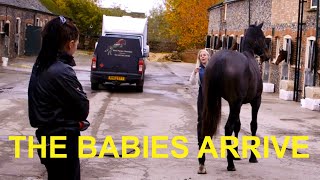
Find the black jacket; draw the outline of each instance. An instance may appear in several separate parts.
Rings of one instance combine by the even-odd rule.
[[[84,92],[82,87],[76,76],[75,72],[72,67],[75,64],[72,56],[67,55],[63,55],[46,70],[40,73],[37,73],[38,69],[36,63],[33,67],[28,90],[29,119],[32,127],[55,129],[55,127],[63,127],[69,124],[78,124],[79,121],[86,120],[89,112],[89,102],[85,93]]]

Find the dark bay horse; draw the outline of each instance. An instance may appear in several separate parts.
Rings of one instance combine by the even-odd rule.
[[[282,61],[287,59],[287,51],[286,51],[282,49],[280,49],[279,54],[275,62],[276,65],[279,65],[280,61],[281,63]]]
[[[223,98],[229,103],[230,113],[225,128],[225,136],[231,136],[234,131],[237,138],[241,127],[239,115],[242,104],[250,103],[252,108],[252,115],[251,128],[252,136],[256,136],[257,126],[257,116],[261,101],[261,97],[263,86],[262,80],[257,61],[255,60],[254,55],[259,55],[262,60],[269,60],[271,56],[268,48],[265,42],[265,37],[262,30],[263,22],[259,25],[250,25],[244,36],[243,45],[243,53],[230,50],[222,50],[216,53],[210,60],[207,66],[206,66],[204,86],[204,102],[202,135],[211,137],[216,134],[221,117],[221,98]],[[228,164],[227,171],[236,171],[233,161],[235,159],[228,149],[227,158]],[[252,151],[249,162],[255,163],[258,161]],[[227,140],[227,145],[231,145],[231,141]],[[253,140],[251,144],[255,144]],[[238,148],[236,148],[237,153]]]

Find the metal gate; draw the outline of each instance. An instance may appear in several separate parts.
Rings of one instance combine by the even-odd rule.
[[[41,45],[41,27],[35,26],[27,26],[26,31],[25,48],[25,55],[31,56],[34,55],[38,55],[39,51],[40,53]]]

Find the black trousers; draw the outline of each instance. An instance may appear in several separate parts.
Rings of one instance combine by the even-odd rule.
[[[81,133],[77,130],[67,130],[59,131],[49,135],[45,131],[41,130],[37,130],[36,135],[39,142],[41,143],[41,139],[40,137],[45,135],[47,139],[46,140],[47,144],[46,153],[46,158],[41,158],[41,151],[42,150],[38,149],[38,153],[41,163],[46,167],[48,175],[48,180],[80,180],[80,161],[78,155],[78,138]],[[50,145],[47,143],[50,142],[50,136],[66,136],[67,140],[63,141],[54,141],[58,144],[65,144],[67,148],[63,149],[56,149],[55,152],[57,154],[66,154],[68,158],[50,158]]]
[[[198,143],[199,151],[201,147],[204,139],[201,137],[202,125],[202,118],[203,104],[203,100],[202,89],[200,85],[199,90],[197,102],[197,113],[198,111],[197,132]],[[205,161],[205,154],[202,154],[204,155],[200,158],[198,158],[199,164],[200,164],[204,165]]]
[[[79,158],[75,159],[69,159],[65,158],[61,159],[57,158],[53,158],[49,160],[44,164],[47,170],[48,176],[48,180],[80,180],[80,165]]]

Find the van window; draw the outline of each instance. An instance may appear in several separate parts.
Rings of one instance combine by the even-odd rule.
[[[111,57],[128,58],[141,58],[142,56],[140,40],[139,38],[116,37],[107,37],[101,36],[99,39],[97,47],[95,52],[99,57],[99,55]]]

